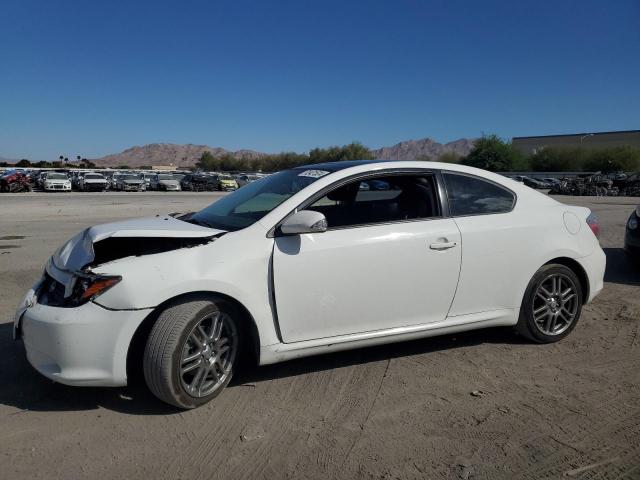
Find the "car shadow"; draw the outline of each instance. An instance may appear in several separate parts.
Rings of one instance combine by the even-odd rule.
[[[132,386],[117,388],[72,387],[59,384],[45,378],[35,371],[27,361],[22,341],[12,341],[12,323],[0,324],[0,351],[4,352],[0,359],[0,404],[14,407],[24,411],[73,411],[103,408],[125,414],[136,415],[164,415],[180,413],[179,409],[166,405],[151,394],[141,378],[137,378]],[[227,388],[243,387],[249,384],[254,385],[276,379],[308,374],[325,370],[357,365],[384,360],[488,343],[503,344],[527,343],[508,328],[488,329],[346,351],[299,359],[277,364],[260,367],[251,365],[244,365]]]
[[[640,266],[634,262],[625,252],[623,248],[604,248],[607,260],[604,281],[607,282],[635,286],[640,285]]]

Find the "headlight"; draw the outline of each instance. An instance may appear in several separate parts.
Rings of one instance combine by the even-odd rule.
[[[632,216],[629,220],[628,223],[628,227],[630,230],[634,230],[637,229],[638,225],[638,220],[636,216]]]
[[[75,306],[81,305],[99,296],[114,286],[122,280],[122,277],[118,276],[99,275],[89,274],[76,274],[77,276],[72,294],[68,300]]]

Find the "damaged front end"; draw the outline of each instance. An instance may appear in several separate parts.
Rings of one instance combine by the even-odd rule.
[[[75,236],[62,246],[47,262],[44,277],[37,293],[38,303],[58,307],[76,307],[94,299],[119,283],[123,278],[118,275],[93,273],[92,268],[125,258],[156,254],[169,251],[208,244],[226,232],[185,222],[169,216],[158,216],[153,218],[127,221],[95,226],[87,229]]]

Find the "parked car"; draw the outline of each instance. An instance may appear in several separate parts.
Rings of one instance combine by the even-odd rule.
[[[240,174],[235,177],[236,182],[239,188],[250,183],[260,179],[261,177],[257,175],[247,174]]]
[[[218,184],[217,189],[221,191],[233,191],[238,189],[238,184],[234,178],[229,175],[218,175]]]
[[[369,186],[371,190],[376,190],[380,191],[389,190],[390,186],[389,185],[386,181],[378,180],[373,179],[367,182],[366,182]]]
[[[625,232],[624,247],[625,251],[631,258],[637,262],[640,262],[640,206],[639,204],[631,214],[627,222]]]
[[[52,172],[48,172],[44,180],[43,186],[44,190],[48,192],[53,191],[71,191],[72,187],[71,181],[66,173]]]
[[[157,174],[150,177],[150,182],[149,187],[151,190],[174,191],[180,191],[181,189],[180,182],[176,179],[170,174]]]
[[[29,177],[21,170],[13,169],[9,169],[4,171],[0,177],[0,192],[14,192],[31,191],[32,187],[29,181]]]
[[[522,182],[527,186],[531,188],[538,189],[546,189],[551,188],[549,184],[540,180],[528,177],[521,177],[523,178]]]
[[[557,185],[561,184],[561,180],[557,178],[547,177],[542,180],[550,186],[550,188],[556,185]]]
[[[140,178],[144,181],[146,190],[147,189],[148,191],[150,188],[151,179],[156,175],[151,173],[145,172],[143,172],[138,174]]]
[[[118,180],[123,174],[119,172],[114,172],[109,174],[108,174],[107,178],[109,183],[109,189],[116,190],[117,190],[118,186]]]
[[[41,171],[36,181],[36,186],[40,188],[44,188],[44,182],[46,178],[48,172],[46,171]]]
[[[144,179],[139,175],[133,174],[125,174],[117,177],[116,189],[122,191],[146,191],[146,183]]]
[[[104,176],[98,173],[92,173],[88,172],[80,177],[78,185],[80,190],[85,191],[103,191],[107,190],[108,186],[108,182]]]
[[[562,340],[577,326],[583,306],[602,290],[606,258],[596,237],[597,221],[587,208],[564,205],[547,196],[492,173],[461,165],[430,162],[402,162],[345,161],[292,168],[241,188],[198,212],[177,218],[167,215],[95,226],[78,233],[48,259],[43,277],[18,304],[13,335],[23,338],[29,362],[44,376],[67,385],[118,386],[127,384],[127,368],[140,368],[151,391],[161,400],[181,408],[194,408],[214,398],[229,382],[240,359],[254,357],[263,365],[305,356],[494,326],[514,326],[519,333],[538,344]],[[359,190],[361,182],[386,182],[389,190]]]
[[[183,190],[196,191],[213,191],[218,190],[218,175],[196,174],[190,174],[182,179],[181,184]]]

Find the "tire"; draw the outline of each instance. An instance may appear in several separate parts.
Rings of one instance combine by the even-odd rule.
[[[578,323],[581,314],[583,293],[579,279],[571,269],[563,265],[557,264],[547,264],[540,268],[530,281],[525,293],[520,310],[516,331],[525,337],[537,343],[551,343],[559,341],[568,336]]]
[[[207,403],[218,395],[229,383],[233,375],[239,355],[240,342],[238,316],[234,308],[224,301],[201,299],[181,302],[170,306],[161,312],[148,337],[143,360],[144,377],[151,392],[161,400],[171,405],[184,409],[191,409]],[[216,318],[220,323],[219,340],[215,340],[216,326]]]

